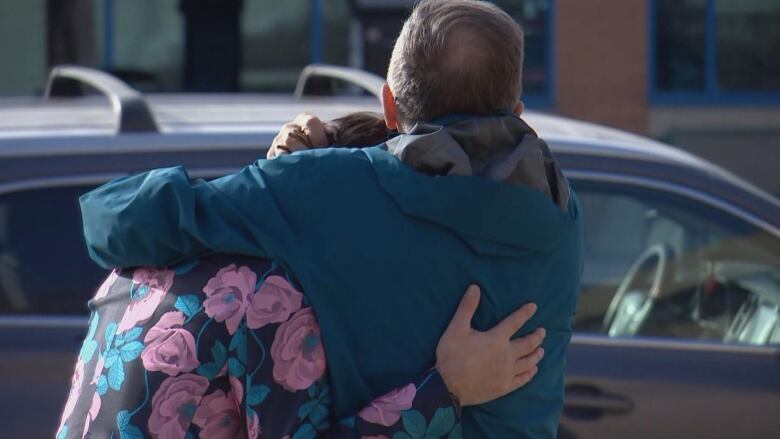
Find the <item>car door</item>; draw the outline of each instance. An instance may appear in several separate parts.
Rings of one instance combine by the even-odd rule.
[[[67,395],[76,355],[85,335],[87,320],[87,302],[106,273],[90,261],[81,237],[81,221],[78,209],[78,196],[95,186],[99,182],[89,176],[81,178],[50,179],[0,184],[0,359],[0,395],[0,421],[3,437],[28,438],[51,437],[56,429],[59,415]]]
[[[780,432],[780,238],[736,215],[736,211],[702,201],[704,197],[690,197],[690,191],[668,185],[611,178],[608,182],[582,174],[573,180],[584,211],[586,252],[583,286],[574,322],[575,334],[568,354],[566,396],[559,437],[584,439],[684,437],[721,438],[770,437]],[[660,248],[668,255],[666,278],[637,330],[610,337],[606,335],[615,325],[604,320],[617,291],[633,264],[648,248]],[[656,273],[658,263],[649,263],[638,270],[636,291],[646,288],[652,273]]]
[[[0,360],[0,423],[3,427],[0,437],[33,439],[53,437],[67,396],[76,358],[87,330],[88,311],[87,303],[108,273],[90,260],[84,243],[78,197],[110,179],[128,174],[129,170],[116,173],[100,173],[36,178],[0,183]],[[242,156],[229,151],[213,153],[200,164],[195,154],[145,158],[149,166],[164,164],[153,161],[174,160],[191,164],[193,177],[214,178],[236,170]]]

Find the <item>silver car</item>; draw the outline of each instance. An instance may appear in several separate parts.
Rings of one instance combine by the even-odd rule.
[[[780,436],[780,201],[704,160],[663,144],[612,129],[529,111],[524,117],[550,145],[579,195],[585,212],[586,258],[583,287],[574,322],[576,333],[569,351],[565,407],[559,437],[584,439],[693,437],[698,438],[755,438]],[[0,101],[0,393],[0,436],[12,438],[52,437],[67,392],[73,363],[86,329],[86,303],[105,274],[90,261],[83,246],[77,196],[111,179],[156,167],[183,164],[194,177],[219,177],[263,156],[278,128],[303,110],[328,119],[356,110],[380,110],[377,100],[370,95],[307,97],[308,78],[316,75],[349,83],[348,88],[375,91],[381,79],[366,73],[326,66],[312,66],[303,73],[296,95],[141,95],[110,75],[88,69],[65,67],[53,71],[45,100]],[[59,98],[59,82],[67,78],[100,91],[103,96]]]

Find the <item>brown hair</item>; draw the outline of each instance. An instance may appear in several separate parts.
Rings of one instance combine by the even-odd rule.
[[[329,139],[329,144],[333,146],[348,147],[359,147],[374,146],[387,140],[388,131],[382,114],[374,112],[354,112],[333,120],[325,124],[325,129]]]
[[[406,129],[419,122],[454,113],[485,113],[512,108],[520,97],[524,40],[521,28],[510,16],[493,4],[475,0],[423,0],[415,8],[403,27],[394,47],[387,76],[388,83],[396,99],[399,123]]]

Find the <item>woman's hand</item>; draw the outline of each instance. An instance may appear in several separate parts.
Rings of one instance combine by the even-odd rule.
[[[324,147],[328,146],[328,140],[326,135],[325,126],[320,119],[315,116],[305,113],[301,113],[291,122],[284,125],[272,142],[271,148],[267,151],[267,158],[270,159],[283,154],[288,154],[296,151],[308,149],[315,147]]]
[[[447,329],[441,338],[436,350],[436,367],[448,389],[462,406],[481,404],[495,399],[513,391],[528,383],[537,372],[537,364],[543,356],[544,352],[540,346],[546,331],[540,327],[527,336],[513,340],[509,340],[531,317],[536,311],[536,304],[526,304],[487,332],[480,332],[471,328],[471,320],[477,308],[480,298],[480,288],[472,284],[468,289]]]

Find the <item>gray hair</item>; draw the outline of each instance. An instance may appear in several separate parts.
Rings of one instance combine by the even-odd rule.
[[[521,28],[509,15],[493,4],[476,0],[423,0],[415,8],[403,27],[394,47],[390,62],[387,80],[396,100],[399,122],[406,130],[416,123],[455,113],[484,113],[513,108],[521,93],[523,50],[524,41]]]

